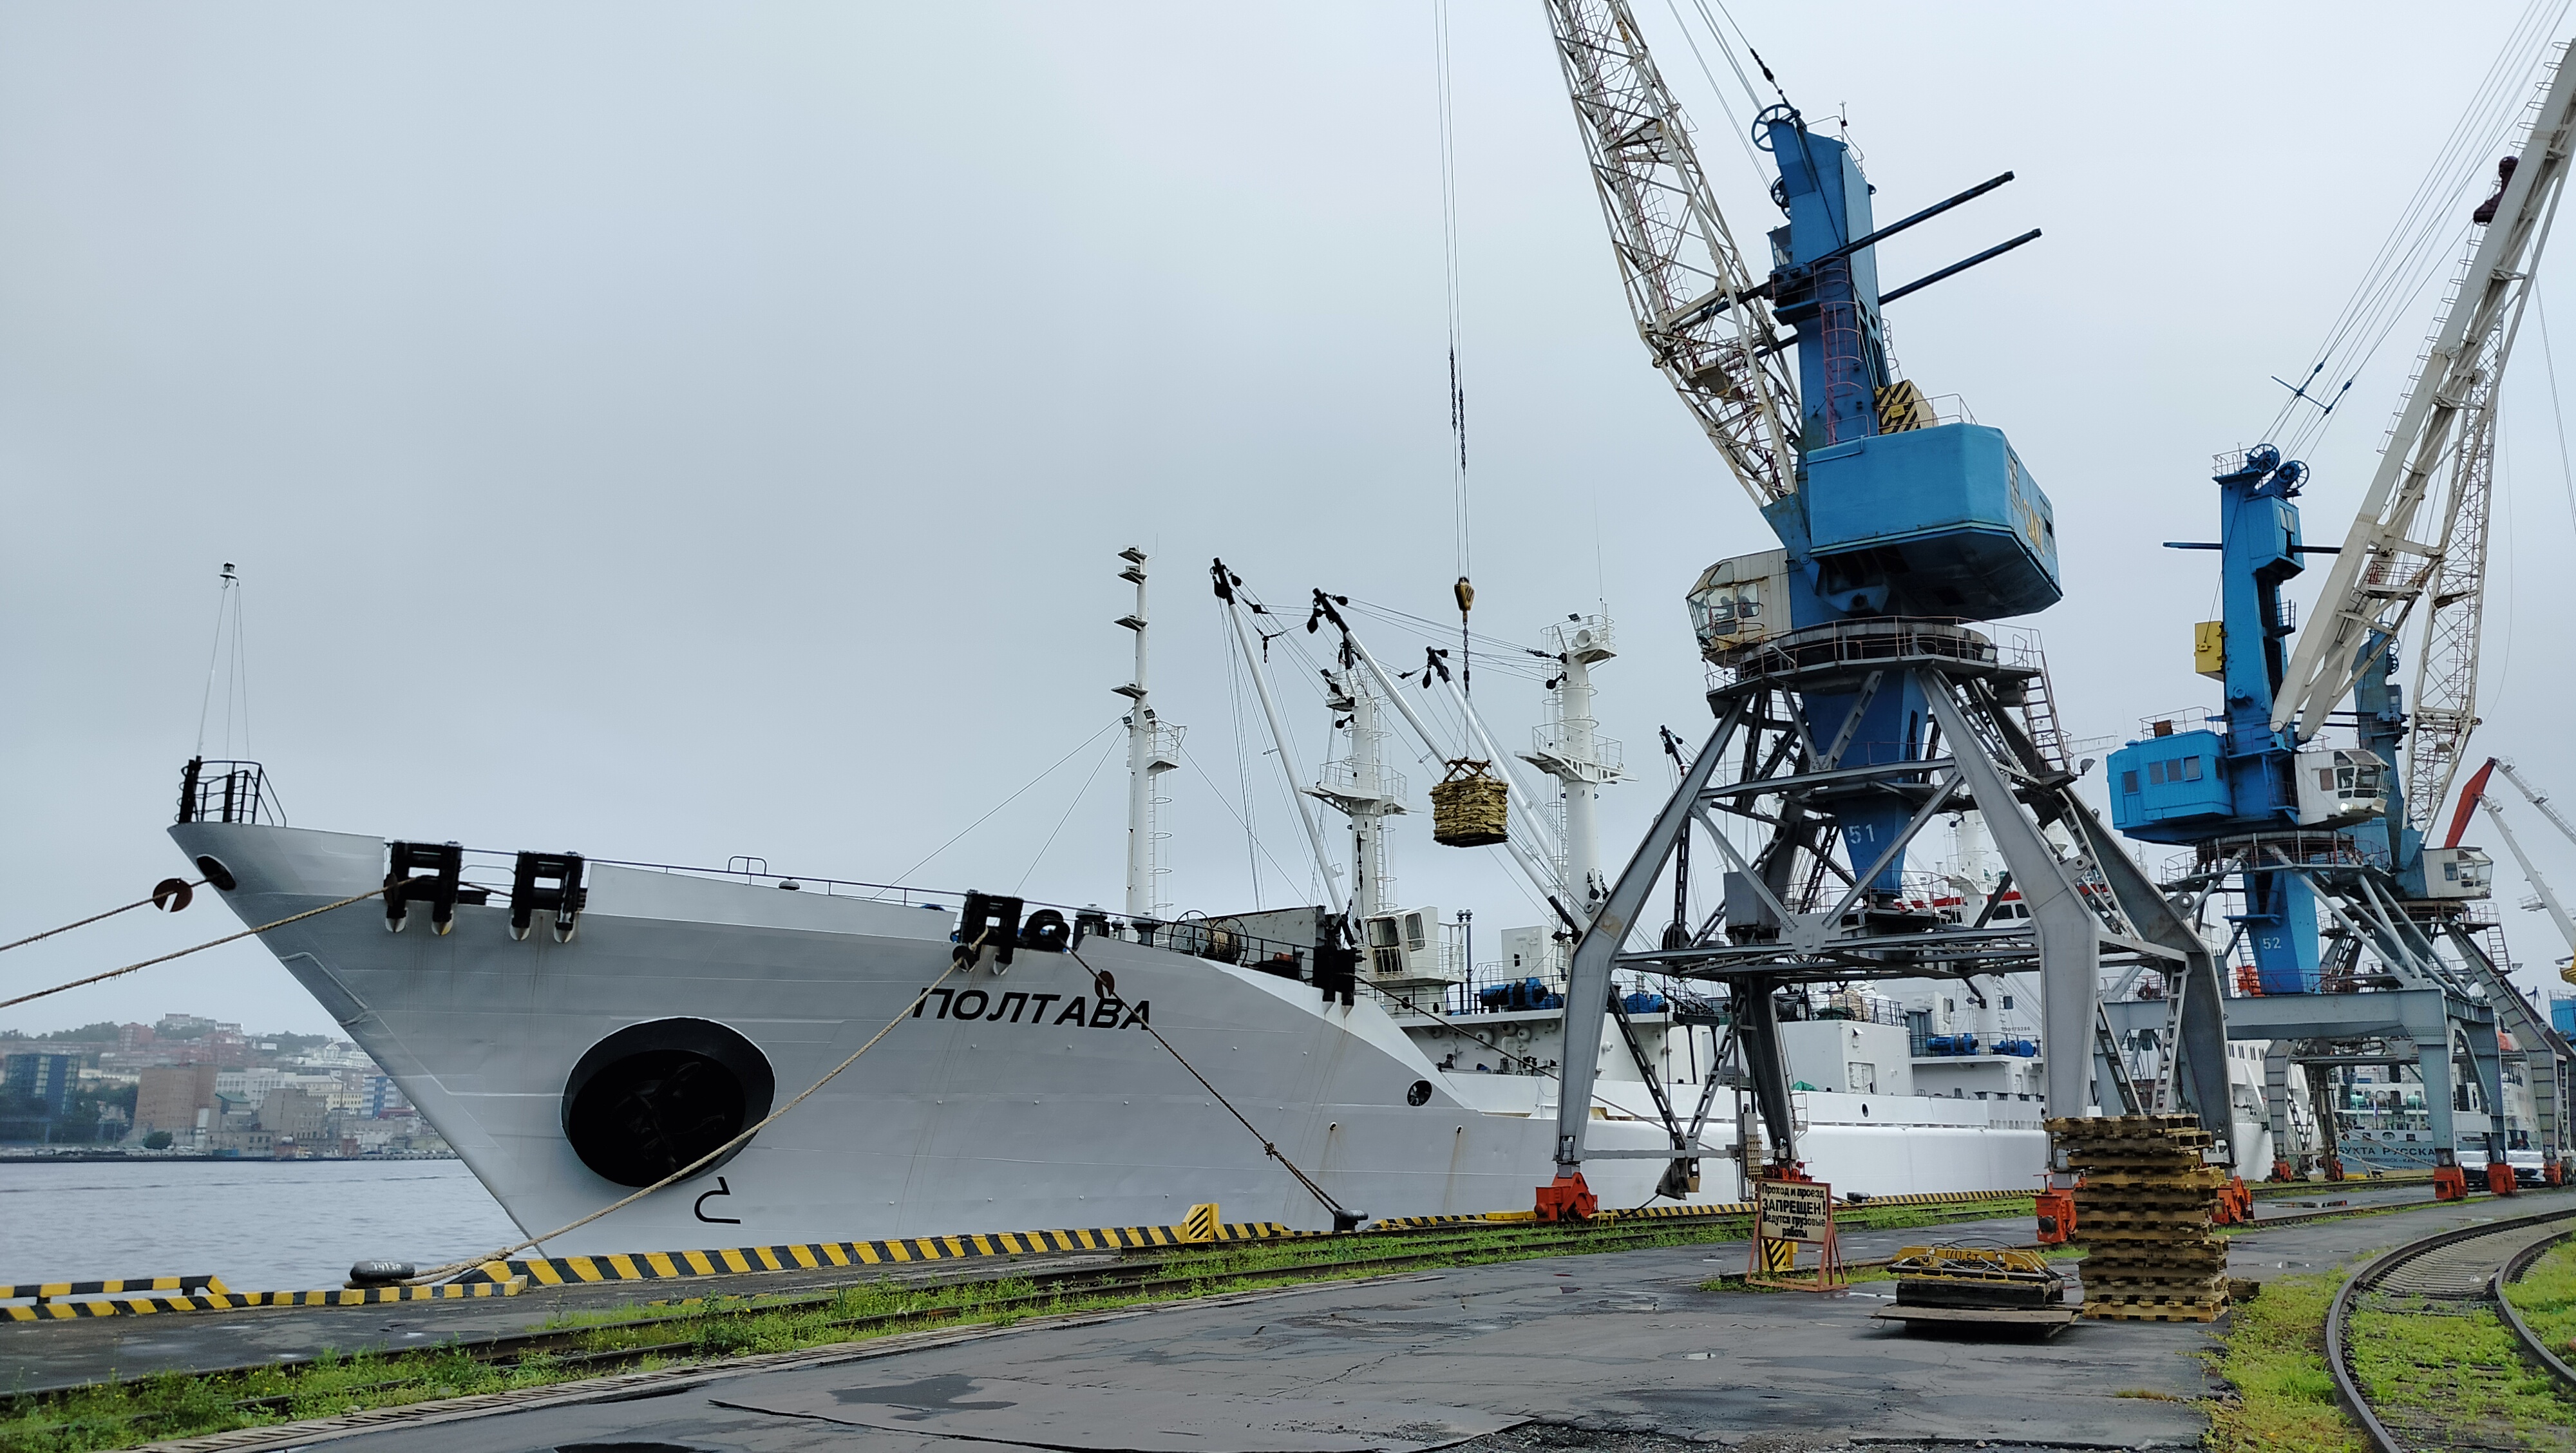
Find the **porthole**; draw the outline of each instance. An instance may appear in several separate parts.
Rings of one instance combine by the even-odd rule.
[[[1428,1080],[1417,1080],[1411,1085],[1406,1096],[1408,1104],[1418,1107],[1427,1104],[1433,1094],[1433,1086]]]
[[[562,1121],[565,1136],[585,1165],[606,1180],[634,1188],[654,1184],[709,1153],[769,1114],[775,1090],[774,1074],[764,1054],[743,1035],[711,1020],[673,1018],[632,1025],[611,1034],[590,1049],[574,1067],[563,1092]],[[692,1174],[703,1174],[730,1160],[738,1148]]]

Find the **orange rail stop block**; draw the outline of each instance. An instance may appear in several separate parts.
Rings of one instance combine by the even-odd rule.
[[[1552,1183],[1536,1188],[1535,1216],[1539,1221],[1560,1222],[1586,1220],[1598,1212],[1598,1199],[1579,1172],[1569,1172],[1558,1176]]]
[[[2073,1236],[2076,1226],[2076,1207],[2073,1187],[2046,1187],[2036,1194],[2037,1241],[2043,1245],[2059,1245],[2067,1243]]]

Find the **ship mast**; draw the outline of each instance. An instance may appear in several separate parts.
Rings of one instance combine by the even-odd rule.
[[[1597,819],[1598,787],[1624,779],[1618,743],[1597,736],[1590,667],[1613,656],[1611,623],[1605,614],[1572,618],[1546,632],[1562,671],[1551,685],[1551,721],[1533,732],[1533,749],[1522,758],[1561,783],[1564,820],[1560,877],[1586,923],[1609,889],[1600,864]]]
[[[1157,899],[1157,880],[1162,871],[1156,860],[1156,809],[1160,801],[1155,795],[1153,778],[1178,766],[1179,728],[1161,725],[1148,701],[1148,627],[1146,553],[1132,546],[1118,553],[1125,564],[1118,577],[1135,585],[1136,597],[1133,613],[1115,622],[1135,633],[1132,681],[1113,689],[1133,702],[1125,721],[1128,730],[1130,771],[1125,912],[1132,919],[1155,921],[1169,916]]]
[[[1384,817],[1405,813],[1406,778],[1384,766],[1382,747],[1386,733],[1379,721],[1380,704],[1352,657],[1335,673],[1328,673],[1328,708],[1345,714],[1349,737],[1349,755],[1326,763],[1320,783],[1307,791],[1347,816],[1351,835],[1353,882],[1351,914],[1360,920],[1394,911],[1393,882],[1387,870]]]

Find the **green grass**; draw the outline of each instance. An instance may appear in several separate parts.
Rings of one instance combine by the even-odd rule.
[[[2204,1404],[2212,1423],[2206,1445],[2217,1453],[2367,1453],[2361,1430],[2340,1411],[2324,1355],[2324,1321],[2342,1278],[2334,1275],[2285,1276],[2266,1283],[2260,1298],[2233,1307],[2223,1349],[2209,1357],[2212,1369],[2230,1388],[2229,1395]]]
[[[2529,1268],[2521,1281],[2507,1285],[2506,1295],[2537,1338],[2564,1359],[2576,1355],[2576,1243],[2567,1243],[2548,1252]]]
[[[2491,1308],[2481,1306],[2463,1315],[2405,1302],[2392,1302],[2388,1309],[2354,1310],[2348,1332],[2355,1375],[2382,1421],[2406,1421],[2413,1414],[2498,1435],[2517,1427],[2576,1427],[2576,1407],[2559,1394],[2552,1378],[2523,1362],[2516,1339]]]

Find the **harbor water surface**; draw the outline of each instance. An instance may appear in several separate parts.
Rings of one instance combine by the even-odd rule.
[[[0,1165],[0,1283],[213,1274],[237,1291],[302,1290],[340,1286],[354,1261],[382,1258],[430,1265],[497,1249],[521,1238],[506,1215],[458,1160],[272,1162],[229,1160]]]

